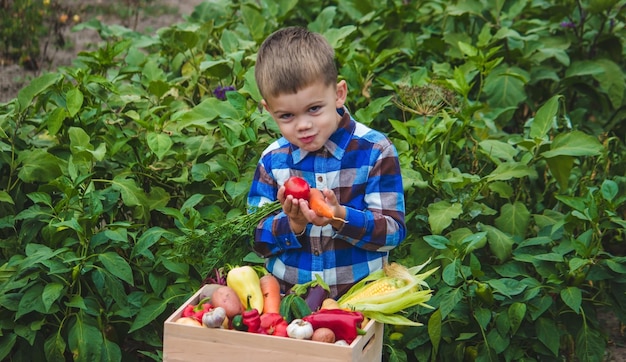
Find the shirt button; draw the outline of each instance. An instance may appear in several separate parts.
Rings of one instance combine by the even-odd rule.
[[[314,253],[315,256],[319,256],[319,251],[315,250]]]
[[[323,182],[323,177],[322,176],[318,176],[317,180],[320,182]]]

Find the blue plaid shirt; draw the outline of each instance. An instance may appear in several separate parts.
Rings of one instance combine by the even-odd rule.
[[[305,283],[315,279],[317,273],[331,287],[331,297],[338,297],[352,285],[372,272],[381,268],[388,258],[388,252],[399,244],[406,236],[404,197],[400,167],[396,150],[390,140],[381,133],[355,121],[345,109],[339,109],[342,119],[337,130],[319,151],[307,152],[291,144],[283,137],[274,142],[264,151],[258,164],[248,197],[248,205],[253,208],[275,200],[278,188],[291,176],[295,175],[303,178],[313,187],[334,190],[340,204],[346,207],[346,222],[340,230],[336,230],[330,225],[323,227],[308,225],[303,236],[298,237],[291,230],[287,216],[282,211],[261,221],[255,232],[254,250],[266,259],[266,268],[281,281],[283,292],[295,284]]]

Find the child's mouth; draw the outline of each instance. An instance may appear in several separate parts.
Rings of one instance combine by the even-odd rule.
[[[300,141],[305,144],[309,144],[309,143],[313,142],[313,141],[315,138],[315,136],[310,136],[306,137],[300,138]]]

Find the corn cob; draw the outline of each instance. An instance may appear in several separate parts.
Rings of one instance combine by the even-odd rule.
[[[337,301],[341,308],[359,311],[369,318],[377,320],[381,323],[411,325],[422,325],[397,314],[407,308],[418,305],[431,308],[425,303],[431,299],[432,292],[424,280],[439,268],[434,268],[422,274],[418,274],[428,262],[411,268],[407,268],[397,263],[388,264],[381,270],[373,273],[355,285]]]

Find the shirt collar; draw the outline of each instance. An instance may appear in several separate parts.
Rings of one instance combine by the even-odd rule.
[[[320,152],[324,149],[335,158],[339,160],[344,156],[345,150],[348,145],[356,127],[355,122],[351,117],[347,109],[344,107],[336,110],[342,116],[337,129],[331,136],[320,150],[313,152],[315,153]],[[291,151],[294,165],[303,160],[309,153],[309,152],[293,145],[291,145]]]

